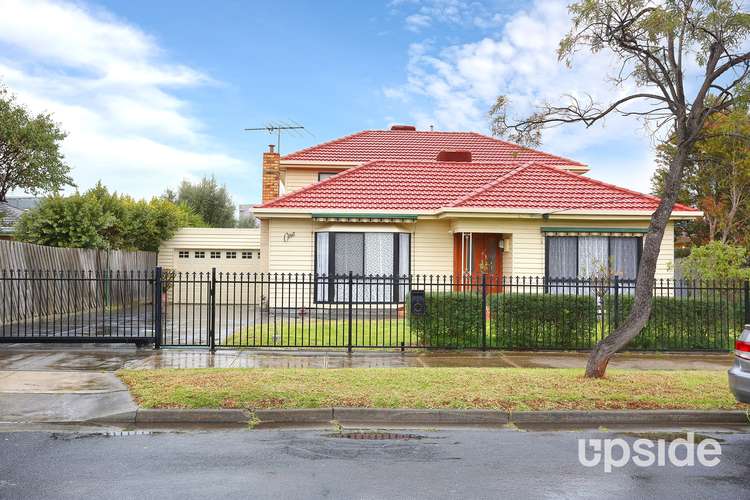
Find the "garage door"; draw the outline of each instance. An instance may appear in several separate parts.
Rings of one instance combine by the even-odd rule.
[[[173,267],[175,274],[169,294],[172,303],[207,303],[209,299],[208,292],[212,268],[216,268],[217,273],[222,273],[225,279],[231,279],[236,272],[237,279],[242,283],[231,288],[231,294],[221,289],[217,290],[217,303],[251,304],[260,303],[260,288],[256,291],[252,283],[252,276],[261,271],[260,260],[260,251],[256,249],[214,249],[174,248],[173,253]]]

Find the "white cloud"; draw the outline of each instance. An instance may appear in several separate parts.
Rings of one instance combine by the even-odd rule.
[[[468,26],[485,29],[495,27],[501,24],[503,17],[500,13],[492,12],[481,0],[392,0],[389,5],[397,12],[412,12],[403,19],[408,30],[418,32],[437,23]]]
[[[497,37],[487,37],[475,42],[434,49],[434,42],[412,44],[409,50],[406,84],[384,88],[384,96],[402,102],[420,129],[434,124],[438,129],[488,131],[487,111],[499,94],[510,97],[514,114],[525,117],[541,101],[558,102],[563,94],[582,96],[587,91],[597,100],[607,101],[631,89],[612,87],[605,76],[614,70],[614,60],[606,53],[582,55],[575,60],[571,70],[557,60],[557,44],[571,25],[565,0],[537,0],[526,10],[521,11],[506,20]],[[549,129],[544,133],[543,150],[591,163],[593,176],[613,182],[627,180],[627,186],[648,191],[650,172],[653,168],[650,135],[637,120],[613,116],[600,125],[585,130],[582,126],[568,126]],[[621,150],[631,148],[632,173],[640,173],[636,178],[621,175],[622,156],[618,156],[616,161],[604,154],[608,147]]]
[[[170,62],[154,38],[105,11],[57,0],[0,0],[0,48],[4,48],[0,57],[0,79],[33,111],[49,111],[69,134],[63,146],[68,163],[72,166],[75,179],[83,189],[101,179],[109,186],[139,196],[155,195],[184,178],[195,178],[205,173],[238,171],[245,166],[244,162],[216,148],[199,120],[191,115],[189,103],[173,94],[175,88],[187,88],[213,83],[209,77],[190,67]]]

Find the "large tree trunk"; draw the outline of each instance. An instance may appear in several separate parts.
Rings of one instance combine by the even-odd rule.
[[[589,358],[586,369],[586,378],[602,378],[610,360],[615,353],[624,347],[639,334],[649,319],[652,305],[652,290],[658,257],[664,233],[679,191],[684,166],[690,146],[685,142],[679,141],[675,156],[671,159],[669,172],[666,179],[663,197],[652,217],[647,233],[644,240],[632,309],[625,321],[612,333],[597,343]]]

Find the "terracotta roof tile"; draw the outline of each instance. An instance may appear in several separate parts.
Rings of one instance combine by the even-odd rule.
[[[536,162],[473,162],[469,163],[404,161],[381,160],[369,162],[261,205],[262,208],[405,210],[434,210],[450,207],[503,209],[551,209],[634,210],[653,211],[659,203],[658,198],[594,180],[562,169]],[[678,204],[674,209],[688,211],[695,209]]]
[[[434,161],[439,152],[445,150],[469,150],[472,154],[472,160],[476,162],[502,162],[533,161],[554,166],[585,167],[582,163],[528,148],[473,132],[444,132],[381,130],[369,130],[360,132],[295,152],[285,156],[283,160],[362,162],[386,159],[412,161]]]

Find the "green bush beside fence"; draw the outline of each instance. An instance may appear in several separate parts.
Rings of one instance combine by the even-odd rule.
[[[628,315],[633,303],[633,296],[619,295],[615,306],[614,294],[607,295],[598,307],[596,297],[589,295],[530,293],[500,293],[487,295],[487,311],[482,311],[482,297],[479,293],[453,292],[425,293],[426,312],[423,316],[410,315],[410,297],[405,301],[411,331],[420,346],[446,348],[482,348],[483,320],[486,325],[486,346],[490,348],[511,349],[590,349],[602,338],[612,332]],[[655,297],[651,316],[645,328],[626,348],[634,350],[731,350],[735,339],[742,330],[744,318],[744,306],[741,294],[726,296],[716,294],[709,297]]]
[[[584,349],[592,346],[597,329],[597,307],[595,298],[587,295],[521,294],[507,293],[492,295],[489,300],[491,315],[491,329],[493,346],[508,349]]]
[[[743,330],[744,308],[741,297],[699,297],[654,297],[650,319],[645,328],[629,345],[629,349],[656,350],[728,350],[733,347],[736,336]],[[618,296],[618,306],[614,308],[614,296],[610,295],[605,300],[607,334],[612,331],[627,318],[633,304],[633,296]]]
[[[410,315],[410,297],[407,297],[406,307],[409,312],[409,321],[412,334],[416,335],[420,344],[426,347],[441,347],[450,348],[459,347],[474,348],[481,347],[483,315],[481,311],[482,307],[482,296],[475,293],[457,292],[427,292],[425,296],[425,314],[420,316]]]

